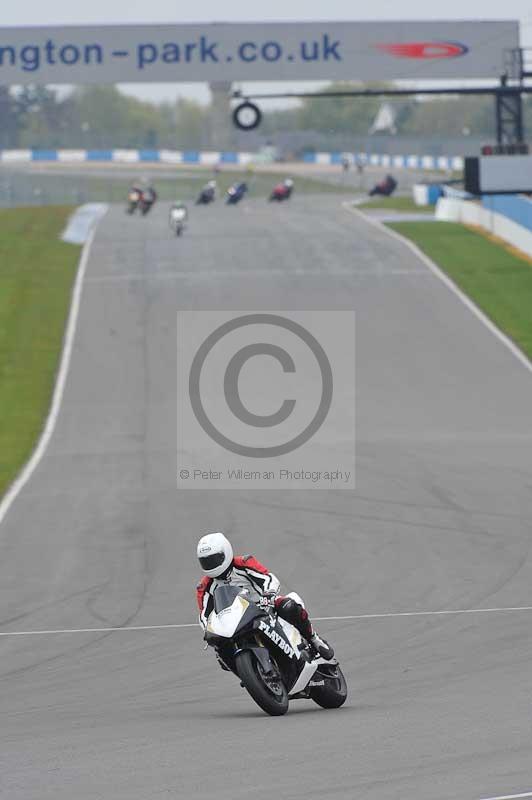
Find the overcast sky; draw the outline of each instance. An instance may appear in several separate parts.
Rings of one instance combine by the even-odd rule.
[[[521,45],[532,48],[532,0],[507,0],[503,3],[492,0],[448,0],[442,5],[425,0],[375,0],[365,4],[351,0],[329,0],[325,3],[312,0],[192,0],[186,2],[175,0],[86,0],[79,2],[72,0],[18,0],[9,4],[3,0],[0,18],[2,26],[108,24],[255,21],[303,21],[427,19],[518,19],[521,24]],[[204,84],[128,84],[121,87],[130,94],[152,100],[173,99],[179,95],[206,101],[209,95]],[[290,89],[306,88],[306,84],[291,84]],[[274,83],[259,87],[269,90],[278,88]]]

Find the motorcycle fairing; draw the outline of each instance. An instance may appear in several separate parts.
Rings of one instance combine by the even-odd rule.
[[[291,697],[306,689],[321,664],[329,666],[339,663],[336,661],[328,661],[320,657],[318,657],[310,662],[305,663],[303,668],[299,675],[297,680],[290,690],[289,693],[289,697]]]
[[[277,620],[290,644],[299,656],[301,649],[305,644],[303,638],[297,629],[287,621],[278,616]]]
[[[248,641],[240,646],[242,650],[250,650],[266,674],[275,668],[273,662],[280,658],[281,672],[291,698],[305,691],[320,665],[332,665],[320,656],[308,661],[308,651],[305,641],[297,629],[285,620],[272,613],[267,613],[240,593],[236,587],[225,587],[226,596],[220,594],[222,601],[218,611],[213,610],[208,619],[206,633],[207,640],[212,637],[212,644],[217,638],[222,646],[224,640],[228,643],[238,635],[238,631],[251,628],[259,636],[263,643]],[[226,600],[230,604],[221,607]],[[231,602],[231,595],[234,591],[235,595]]]
[[[242,620],[242,619],[250,604],[246,599],[238,595],[230,606],[217,613],[214,610],[209,616],[207,626],[207,632],[229,639],[233,637]]]

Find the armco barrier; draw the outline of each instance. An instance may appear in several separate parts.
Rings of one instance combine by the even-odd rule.
[[[245,152],[191,151],[140,149],[60,149],[56,150],[44,149],[24,149],[0,151],[0,163],[19,163],[41,161],[69,163],[92,162],[136,163],[196,164],[202,165],[231,164],[246,165],[256,160],[259,156]],[[463,166],[463,158],[459,157],[418,155],[399,155],[329,152],[314,152],[304,154],[302,159],[304,163],[322,165],[340,165],[346,157],[351,164],[360,163],[394,169],[462,170]]]
[[[394,155],[358,152],[360,153],[339,153],[313,152],[304,154],[303,161],[307,163],[327,165],[332,164],[340,164],[345,159],[352,163],[368,164],[372,166],[380,166],[392,169],[406,169],[410,168],[436,170],[463,170],[464,158],[457,156],[402,155]]]
[[[437,201],[444,193],[444,189],[443,185],[434,183],[420,183],[415,185],[412,187],[414,203],[418,206],[423,206],[434,205]]]
[[[532,199],[521,195],[492,195],[482,197],[482,204],[485,209],[502,215],[528,230],[532,231]]]
[[[108,162],[128,164],[137,163],[199,164],[204,165],[229,164],[249,164],[255,157],[250,153],[222,152],[212,152],[142,149],[118,149],[91,149],[87,150],[77,149],[73,150],[61,149],[57,150],[25,149],[0,151],[0,163],[25,163],[39,161],[69,163],[92,162]]]
[[[414,203],[419,206],[435,205],[439,198],[444,196],[462,199],[469,199],[473,196],[456,186],[457,181],[453,181],[449,183],[429,181],[413,184],[412,188]]]
[[[477,201],[465,200],[453,197],[442,197],[437,204],[435,214],[437,220],[463,223],[480,227],[512,245],[532,257],[532,225],[530,219],[527,226],[520,224],[513,218],[484,206],[484,202],[489,198],[484,198],[482,203]],[[513,196],[509,199],[526,202],[532,205],[527,199],[520,196]]]

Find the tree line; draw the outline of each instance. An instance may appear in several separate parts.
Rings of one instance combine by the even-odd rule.
[[[151,103],[123,94],[115,86],[80,87],[64,97],[50,88],[35,86],[12,92],[0,86],[0,148],[144,148],[207,149],[212,146],[212,122],[210,108],[191,100],[179,99],[174,102]],[[395,113],[395,127],[398,135],[435,136],[474,135],[494,139],[494,102],[491,97],[440,97],[432,100],[404,99],[390,101]],[[366,137],[382,102],[381,98],[340,98],[322,99],[307,97],[291,109],[266,111],[260,133],[274,140],[275,134],[284,131],[310,131]],[[525,100],[525,128],[532,131],[532,101],[528,96]],[[327,90],[331,92],[348,88],[353,84],[330,84]]]

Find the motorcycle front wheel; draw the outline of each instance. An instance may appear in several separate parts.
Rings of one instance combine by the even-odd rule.
[[[250,651],[242,651],[236,657],[236,670],[245,688],[256,703],[269,715],[278,716],[286,714],[289,704],[288,694],[279,676],[270,677],[264,673],[259,663]]]

